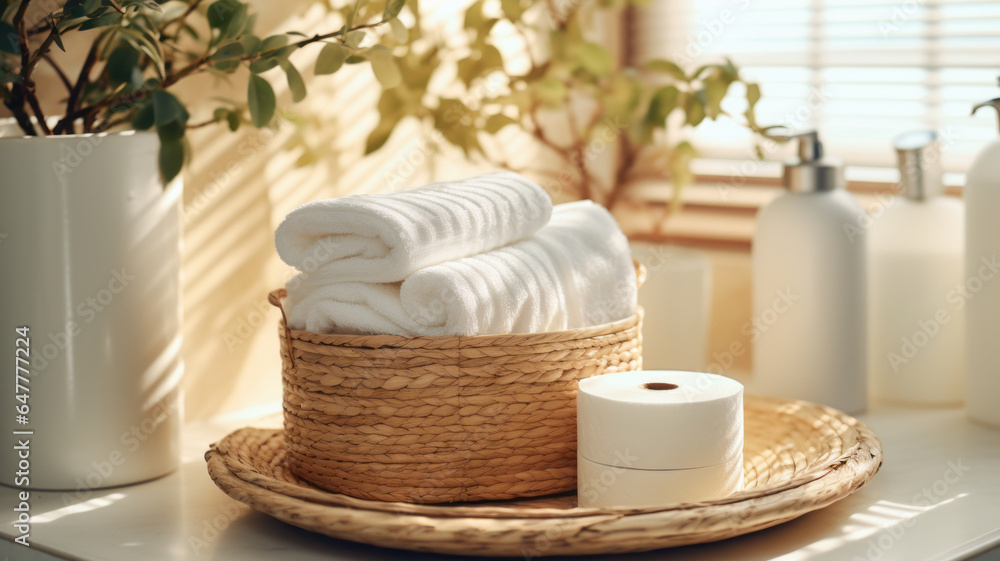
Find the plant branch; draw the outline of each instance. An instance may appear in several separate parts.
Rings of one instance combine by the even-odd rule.
[[[51,66],[58,76],[63,84],[66,88],[68,92],[71,92],[73,88],[72,84],[65,73],[57,63],[47,54],[46,54],[41,57]]]
[[[71,91],[71,104],[67,102],[67,113],[56,128],[57,133],[64,130],[68,130],[76,120],[93,115],[103,109],[126,103],[133,104],[146,98],[152,93],[152,89],[144,89],[132,93],[109,96],[89,106],[76,109],[79,92],[95,61],[99,41],[95,41],[88,56],[88,60],[81,72],[81,77],[74,88],[75,97]],[[199,71],[205,66],[211,62],[211,56],[207,54],[193,61],[175,73],[169,73],[157,87],[157,89],[165,90],[187,76]],[[318,34],[294,44],[300,48],[313,43],[336,37],[341,37],[354,30],[373,28],[383,25],[387,22],[383,20],[378,22],[358,25],[349,30],[343,29],[325,34]],[[278,51],[283,47],[251,55],[240,56],[240,61],[251,62]]]
[[[89,75],[96,61],[101,38],[99,36],[92,44],[82,66],[76,82],[73,87],[69,95],[66,105],[67,108],[65,117],[56,125],[55,130],[56,134],[66,131],[73,131],[75,121],[82,116],[76,108],[83,88],[89,80]]]
[[[185,11],[178,16],[164,23],[160,30],[161,34],[164,33],[169,26],[175,23],[182,23],[190,14],[194,12],[203,0],[192,0]]]
[[[626,131],[621,131],[618,138],[619,150],[620,150],[619,159],[615,176],[614,185],[611,189],[605,201],[605,207],[611,210],[628,189],[628,184],[629,176],[636,159],[638,150],[629,139]]]

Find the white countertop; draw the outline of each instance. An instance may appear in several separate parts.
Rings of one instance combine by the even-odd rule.
[[[841,502],[777,527],[717,543],[623,556],[591,557],[595,559],[748,560],[912,560],[1000,559],[1000,493],[1000,430],[974,425],[957,409],[926,410],[880,407],[860,417],[879,434],[885,450],[882,470],[871,483]],[[209,443],[269,411],[258,409],[212,421],[188,424],[185,432],[184,463],[180,471],[149,483],[95,492],[87,498],[59,492],[32,493],[31,550],[12,542],[16,490],[0,486],[0,554],[4,560],[45,561],[61,559],[113,561],[210,559],[215,561],[408,560],[434,559],[447,556],[401,552],[336,540],[304,531],[258,513],[224,495],[209,479],[203,457]]]

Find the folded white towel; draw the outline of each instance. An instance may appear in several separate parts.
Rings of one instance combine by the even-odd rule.
[[[403,282],[376,284],[353,282],[329,284],[315,280],[324,276],[321,270],[318,275],[302,274],[289,281],[285,307],[291,328],[322,333],[396,334],[406,336],[544,332],[596,325],[629,317],[636,312],[636,277],[627,240],[608,211],[589,200],[556,206],[550,222],[532,237],[492,251],[428,267],[415,272]]]
[[[314,271],[323,266],[323,282],[365,281],[370,282],[401,281],[418,269],[490,250],[529,236],[544,226],[550,218],[552,205],[549,195],[538,185],[515,173],[497,172],[461,181],[437,183],[387,194],[366,194],[310,202],[292,211],[275,231],[275,243],[278,254],[284,262],[302,271]]]

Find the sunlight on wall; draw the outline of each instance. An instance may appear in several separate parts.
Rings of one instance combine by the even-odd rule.
[[[318,49],[304,49],[292,57],[306,79],[309,95],[303,102],[293,105],[283,76],[278,69],[264,74],[273,84],[281,105],[306,121],[299,131],[318,152],[318,161],[312,166],[296,168],[302,148],[282,149],[297,131],[288,123],[275,130],[241,130],[237,135],[216,126],[193,131],[191,140],[195,157],[185,175],[185,226],[183,266],[186,415],[189,421],[281,399],[280,364],[277,330],[280,313],[266,302],[268,292],[282,286],[295,272],[279,261],[273,247],[273,230],[288,212],[309,200],[365,192],[379,192],[431,182],[430,152],[416,122],[402,124],[384,148],[370,157],[362,157],[366,136],[379,118],[373,108],[381,92],[367,65],[347,66],[333,76],[312,77],[311,66]],[[313,3],[297,0],[298,10],[289,10],[287,5],[258,1],[260,35],[292,29],[310,33],[333,29],[342,24]],[[200,77],[177,93],[188,100],[205,93],[242,99],[243,91],[228,92],[226,86],[209,77]],[[451,159],[436,179],[443,179],[476,173],[476,168]]]

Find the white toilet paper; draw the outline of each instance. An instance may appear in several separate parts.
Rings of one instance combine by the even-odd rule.
[[[743,488],[743,386],[731,379],[711,374],[669,371],[638,371],[603,375],[580,381],[577,399],[578,431],[578,495],[581,506],[618,507],[640,507],[699,501],[722,497]]]
[[[743,489],[743,462],[741,453],[727,463],[703,468],[674,470],[652,470],[632,469],[595,463],[578,456],[578,502],[581,507],[616,508],[639,508],[663,506],[669,504],[698,502],[724,497]]]
[[[577,400],[579,454],[593,462],[636,469],[686,469],[718,465],[726,462],[743,450],[743,385],[723,376],[701,373],[669,371],[636,371],[591,377],[580,382]]]

